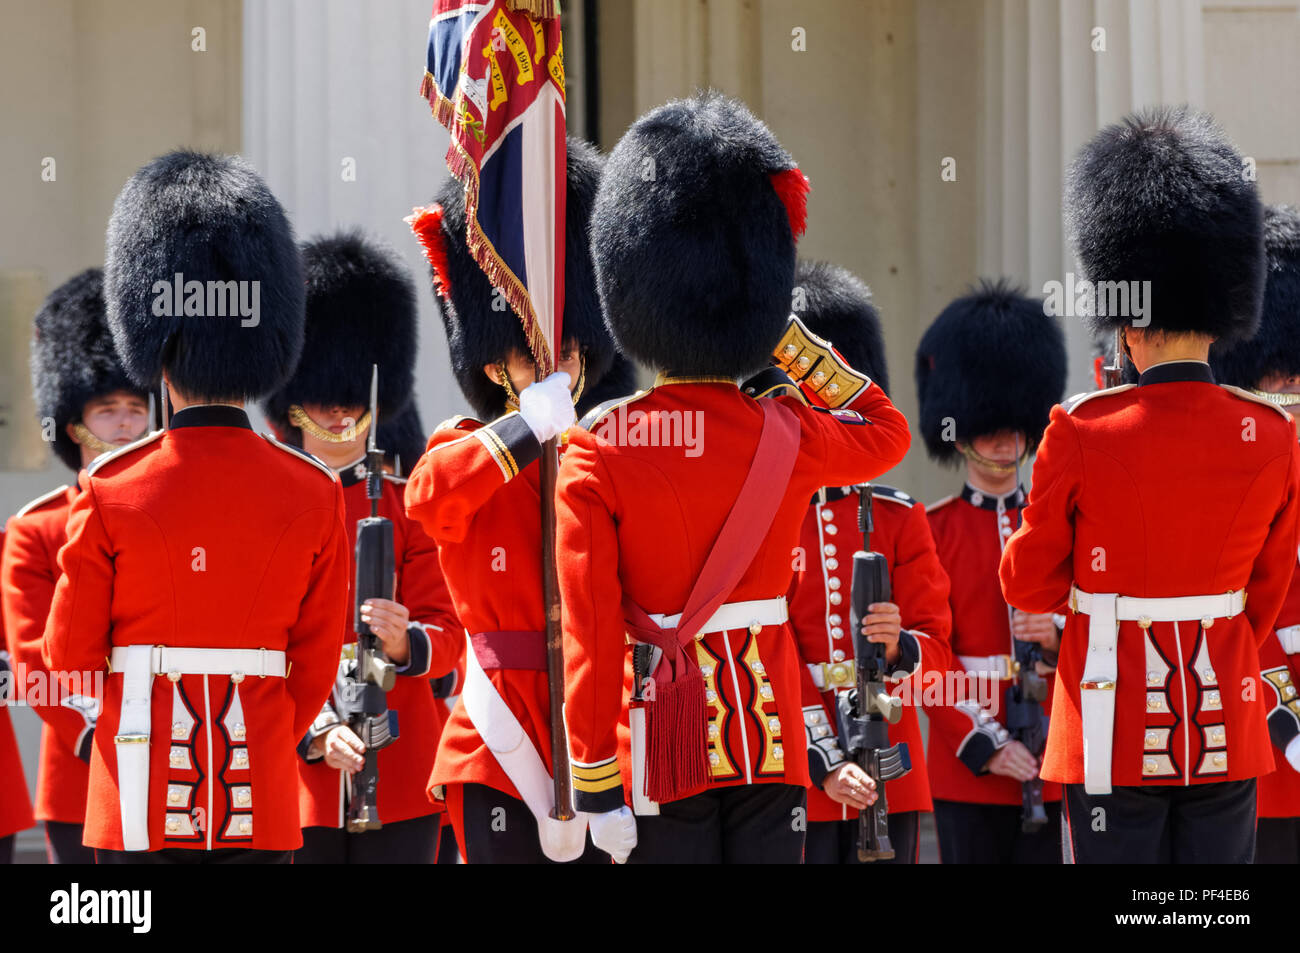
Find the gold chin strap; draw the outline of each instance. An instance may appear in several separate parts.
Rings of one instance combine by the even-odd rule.
[[[319,440],[329,443],[339,444],[352,442],[369,428],[371,419],[369,411],[365,412],[355,425],[337,434],[323,427],[310,417],[301,405],[294,404],[289,407],[288,414],[290,423]]]
[[[1017,463],[999,463],[981,455],[968,445],[958,447],[961,453],[969,460],[997,473],[1009,473],[1016,469]],[[1022,463],[1027,457],[1028,452],[1020,458]]]
[[[505,369],[504,364],[498,364],[498,379],[506,392],[506,406],[508,411],[517,411],[519,407],[519,398]],[[585,354],[580,356],[580,367],[579,378],[571,396],[575,407],[585,387]]]
[[[1261,398],[1273,404],[1280,406],[1289,406],[1300,404],[1300,393],[1278,392],[1272,392],[1251,388],[1247,391],[1253,395]]]
[[[119,445],[104,441],[93,434],[81,421],[73,423],[73,430],[76,441],[96,455],[117,450]]]

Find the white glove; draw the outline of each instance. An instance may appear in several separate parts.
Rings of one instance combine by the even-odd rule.
[[[570,389],[570,376],[564,372],[555,372],[544,379],[528,386],[519,394],[520,414],[539,442],[543,443],[560,434],[574,424],[576,416]]]
[[[1285,757],[1293,769],[1300,772],[1300,735],[1296,735],[1288,744],[1285,750]]]
[[[629,807],[625,805],[614,811],[590,815],[589,822],[592,844],[609,854],[616,864],[624,864],[637,843],[637,834],[635,816]]]

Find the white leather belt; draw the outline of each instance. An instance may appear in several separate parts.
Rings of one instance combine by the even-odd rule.
[[[1294,625],[1277,629],[1276,634],[1282,646],[1284,653],[1289,655],[1294,654],[1300,654],[1300,625]]]
[[[854,659],[840,662],[824,663],[811,663],[807,665],[813,682],[818,690],[822,691],[841,688],[852,688],[856,683],[856,671]]]
[[[784,624],[788,619],[788,610],[786,598],[782,596],[776,598],[735,602],[722,604],[698,631],[697,635],[738,629]],[[674,628],[681,619],[681,614],[667,615],[653,613],[648,616],[662,628]]]
[[[255,677],[286,677],[286,654],[280,650],[187,648],[160,646],[119,646],[112,649],[110,663],[114,671],[123,670],[129,653],[142,648],[148,650],[149,670],[151,675],[217,675]]]
[[[1119,621],[1137,621],[1144,629],[1157,621],[1176,622],[1197,620],[1206,628],[1219,618],[1231,618],[1244,610],[1246,595],[1244,589],[1213,595],[1153,598],[1129,597],[1116,594],[1092,594],[1071,587],[1070,602],[1072,611],[1089,615],[1088,646],[1082,679],[1080,683],[1085,787],[1087,794],[1111,794],[1115,695],[1117,679],[1117,641]]]
[[[285,652],[276,650],[181,648],[147,645],[113,646],[109,659],[112,670],[123,675],[122,701],[117,732],[114,739],[123,843],[125,851],[145,851],[149,849],[148,822],[149,760],[152,706],[151,702],[152,680],[155,675],[166,674],[174,679],[186,674],[227,675],[240,682],[246,676],[285,677]]]
[[[1012,655],[974,656],[958,655],[957,658],[967,673],[982,676],[1004,680],[1014,678],[1019,674],[1019,666]]]

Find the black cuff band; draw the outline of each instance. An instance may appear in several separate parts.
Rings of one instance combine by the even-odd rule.
[[[423,624],[416,622],[410,622],[407,627],[408,635],[409,656],[406,664],[395,669],[398,676],[414,677],[423,677],[428,675],[431,657],[431,642],[428,633]]]
[[[621,784],[615,787],[599,792],[594,793],[574,790],[574,807],[578,811],[594,814],[615,811],[625,806],[623,789]]]
[[[484,437],[485,442],[512,477],[541,457],[541,445],[521,415],[517,413],[510,413],[486,425],[483,429],[488,432]]]

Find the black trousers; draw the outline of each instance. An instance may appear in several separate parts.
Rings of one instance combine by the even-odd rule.
[[[1061,808],[1059,803],[1044,804],[1049,823],[1038,832],[1027,834],[1021,831],[1021,806],[934,800],[934,809],[941,864],[1061,864]]]
[[[458,864],[460,860],[459,847],[456,840],[453,826],[449,824],[442,824],[440,830],[440,837],[436,863],[441,864]]]
[[[1261,818],[1257,822],[1254,864],[1300,864],[1300,818]]]
[[[95,864],[120,865],[220,865],[243,864],[291,864],[293,851],[273,851],[249,849],[219,849],[211,850],[167,848],[155,851],[141,851],[135,852],[95,849]]]
[[[854,819],[824,822],[808,822],[804,855],[804,864],[858,864],[857,847],[859,820]],[[888,834],[896,856],[891,860],[872,861],[871,864],[917,864],[919,840],[919,812],[909,811],[888,814]]]
[[[629,863],[736,864],[772,863],[801,864],[807,824],[801,822],[806,804],[805,787],[773,783],[720,788],[661,805],[659,816],[637,816],[638,844],[629,857]]]
[[[473,864],[554,864],[542,851],[536,820],[524,802],[488,786],[476,784],[463,784],[463,824],[466,862]],[[612,862],[608,854],[595,848],[588,837],[583,855],[569,863],[578,864],[608,864]]]
[[[47,857],[50,864],[95,864],[94,850],[82,844],[84,827],[80,824],[52,821],[44,821]]]
[[[307,827],[302,830],[303,846],[294,853],[294,864],[433,864],[436,859],[441,816],[435,814],[384,824],[379,829],[351,834],[345,828]]]
[[[8,865],[13,863],[14,849],[15,839],[14,835],[8,835],[0,839],[0,865]]]
[[[1065,785],[1065,801],[1068,817],[1062,846],[1066,862],[1086,863],[1169,864],[1251,864],[1255,850],[1256,810],[1255,779],[1185,786],[1116,786],[1109,795],[1088,795],[1082,785]]]

